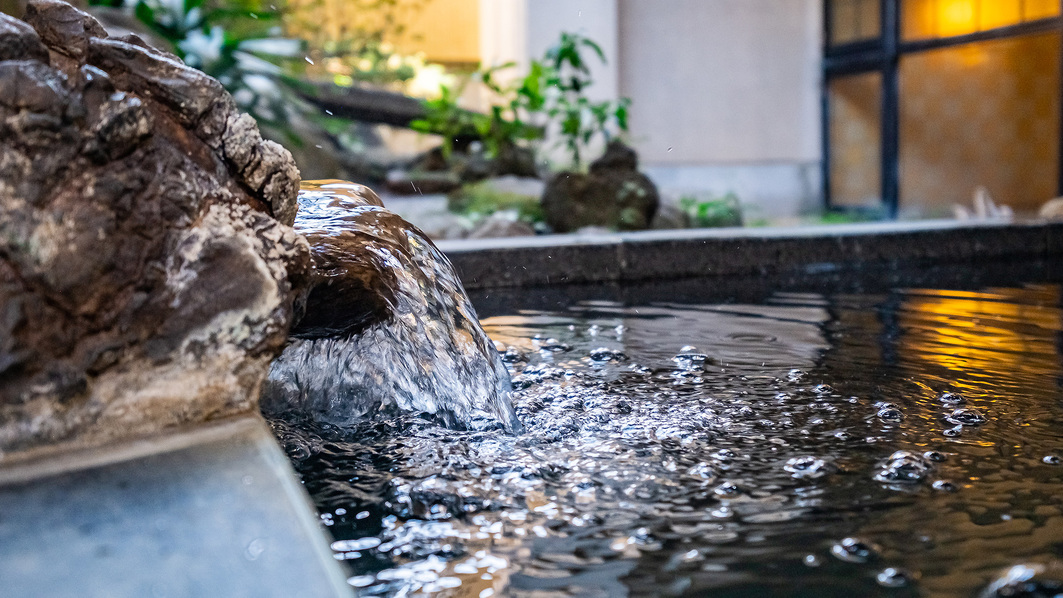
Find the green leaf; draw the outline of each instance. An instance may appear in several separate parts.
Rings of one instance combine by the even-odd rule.
[[[155,27],[155,16],[154,9],[149,6],[145,1],[139,1],[134,8],[134,14],[137,19],[143,23],[150,26],[154,29]]]

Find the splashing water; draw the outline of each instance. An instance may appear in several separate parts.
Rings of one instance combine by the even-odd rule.
[[[317,280],[306,301],[306,314],[293,330],[293,339],[273,365],[261,400],[264,412],[301,412],[319,422],[347,427],[369,417],[407,412],[428,414],[455,428],[483,429],[500,426],[509,432],[521,429],[510,402],[511,385],[508,372],[483,329],[449,261],[419,230],[382,207],[378,198],[368,188],[340,181],[305,182],[299,196],[299,210],[294,227],[310,241]]]

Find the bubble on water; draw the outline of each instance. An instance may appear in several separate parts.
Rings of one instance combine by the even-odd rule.
[[[707,355],[698,351],[696,347],[688,345],[681,348],[679,352],[673,359],[678,369],[689,371],[703,369],[705,363],[707,359]]]
[[[947,437],[957,437],[961,436],[962,432],[962,426],[958,426],[956,427],[943,430],[942,434]]]
[[[952,413],[945,417],[946,421],[957,425],[976,426],[984,424],[987,420],[985,416],[977,409],[969,408],[957,408]]]
[[[1043,463],[1050,465],[1059,465],[1063,460],[1057,455],[1046,455],[1042,460]]]
[[[805,566],[810,567],[819,567],[822,563],[821,559],[816,555],[812,554],[808,554],[803,558],[803,562]]]
[[[331,544],[331,549],[336,552],[362,551],[378,547],[381,543],[380,538],[374,537],[365,537],[360,539],[342,540],[336,541]]]
[[[876,579],[877,583],[883,587],[892,588],[904,587],[910,584],[912,580],[912,576],[904,570],[892,567],[888,567],[877,574]]]
[[[812,388],[812,391],[816,394],[821,395],[825,395],[832,394],[835,392],[834,388],[827,384],[820,384]]]
[[[718,473],[712,465],[708,463],[702,462],[692,466],[687,470],[687,474],[699,479],[709,481],[716,479]]]
[[[878,481],[888,483],[917,483],[923,481],[934,469],[933,464],[921,455],[910,451],[899,450],[893,453],[885,460],[879,463],[879,468],[873,478]]]
[[[502,362],[512,364],[529,361],[527,357],[522,351],[512,346],[505,349],[501,356]]]
[[[571,347],[567,344],[562,342],[555,338],[549,338],[544,341],[541,341],[538,347],[540,352],[558,353],[570,351]]]
[[[875,417],[888,422],[898,422],[904,420],[904,415],[898,407],[890,403],[881,403]]]
[[[802,370],[798,369],[791,369],[787,375],[787,380],[792,383],[796,383],[801,381],[807,377],[807,373]]]
[[[878,556],[879,548],[874,544],[865,540],[853,537],[847,537],[832,546],[831,550],[831,554],[840,560],[851,563],[866,563]]]
[[[717,486],[713,491],[717,496],[726,497],[735,496],[740,493],[740,488],[735,484],[728,481]]]
[[[360,575],[358,576],[353,576],[347,579],[347,584],[357,588],[367,587],[375,583],[376,579],[374,575]]]
[[[966,403],[966,398],[962,395],[958,393],[948,392],[942,394],[938,397],[938,401],[946,404],[955,405],[962,404]]]
[[[587,330],[588,335],[592,336],[596,336],[600,333],[601,329],[600,325],[595,324],[590,326]]]
[[[979,598],[1044,598],[1057,596],[1063,592],[1063,564],[1053,561],[1047,564],[1035,563],[1026,563],[1013,566],[1001,574],[979,594]]]
[[[811,456],[801,456],[789,459],[783,467],[784,470],[791,473],[793,478],[801,478],[814,479],[823,477],[836,472],[837,468],[834,464],[824,459]]]
[[[601,347],[590,351],[589,355],[592,360],[598,362],[617,362],[626,360],[627,356],[622,351]]]
[[[947,459],[947,455],[938,451],[930,450],[923,453],[923,457],[929,461],[936,462],[945,462]]]
[[[933,482],[932,487],[933,489],[938,491],[951,493],[955,492],[959,489],[953,482],[946,480],[937,480]]]

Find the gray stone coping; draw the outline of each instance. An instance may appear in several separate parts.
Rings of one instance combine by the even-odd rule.
[[[934,220],[779,228],[740,228],[651,231],[597,235],[557,235],[478,240],[442,241],[436,244],[451,259],[467,289],[598,283],[611,283],[728,275],[767,274],[798,271],[817,272],[857,269],[867,266],[891,266],[950,263],[976,263],[984,259],[1043,258],[1063,254],[1063,223],[1031,222],[1008,223]]]
[[[308,597],[349,596],[353,594],[329,548],[329,539],[288,460],[261,416],[255,415],[184,430],[146,440],[24,462],[0,469],[0,577],[3,596],[95,597],[304,596]]]

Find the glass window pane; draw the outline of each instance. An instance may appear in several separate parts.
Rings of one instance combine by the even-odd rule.
[[[833,205],[851,207],[878,207],[881,202],[881,144],[882,78],[880,73],[874,72],[836,78],[830,81],[828,89],[830,117],[829,127],[830,143],[830,185],[831,201]]]
[[[902,36],[905,40],[927,39],[936,37],[936,0],[904,0],[902,4],[901,20]]]
[[[861,39],[872,39],[880,37],[881,34],[880,29],[881,11],[879,0],[860,0],[859,5],[859,23]]]
[[[1059,172],[1060,90],[1060,34],[1052,33],[976,43],[904,56],[900,64],[900,209],[912,215],[935,216],[951,214],[954,203],[970,207],[975,189],[984,185],[996,202],[1009,205],[1018,213],[1035,211],[1044,202],[1056,195]]]
[[[1060,12],[1060,0],[903,0],[901,12],[902,26],[902,39],[909,40],[940,38],[962,35],[1004,27],[1043,18],[1058,16]]]
[[[945,37],[961,35],[977,31],[977,6],[975,0],[937,0],[936,15],[936,37]]]
[[[978,12],[979,30],[984,30],[1016,24],[1022,21],[1021,0],[981,0]]]
[[[1033,20],[1058,16],[1060,13],[1061,5],[1060,0],[1023,0],[1024,20],[1028,21]]]
[[[831,45],[839,45],[859,41],[874,39],[880,37],[880,0],[831,0]]]

